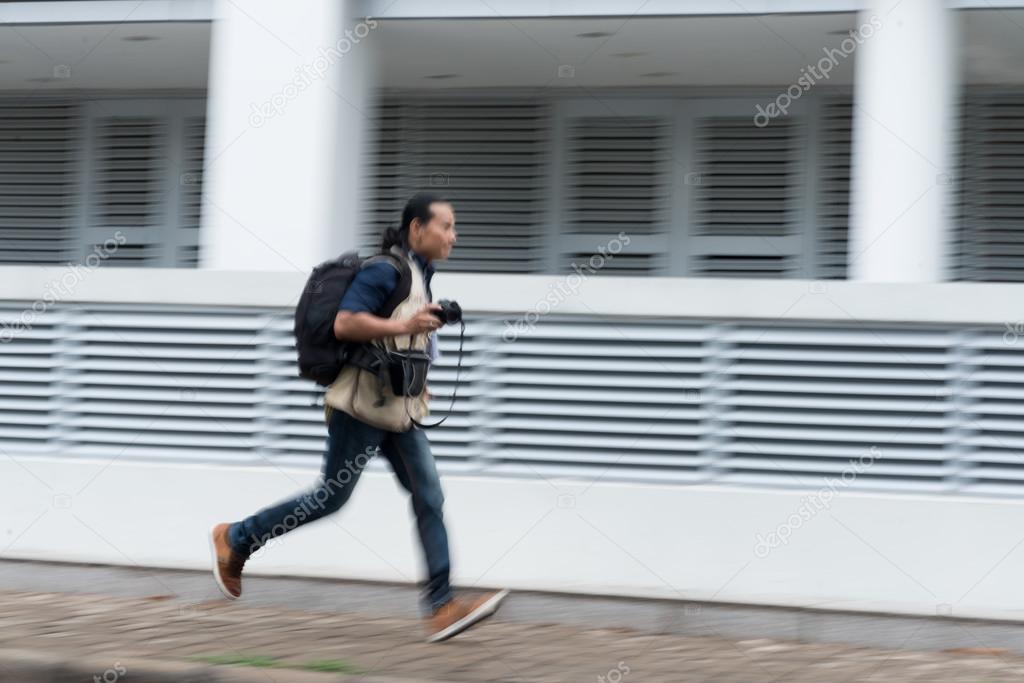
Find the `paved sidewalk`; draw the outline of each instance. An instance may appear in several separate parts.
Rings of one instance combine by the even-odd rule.
[[[623,630],[491,621],[444,644],[424,644],[418,619],[360,613],[246,606],[245,599],[232,603],[214,599],[194,604],[164,593],[141,598],[106,594],[0,591],[0,650],[42,652],[67,659],[84,658],[108,667],[94,673],[100,680],[132,682],[131,672],[117,673],[125,662],[169,660],[193,662],[203,660],[240,661],[301,668],[313,662],[352,674],[344,680],[551,682],[576,681],[754,682],[915,681],[987,683],[1024,680],[1024,658],[995,653],[914,652],[766,640],[733,641],[714,637],[687,637]],[[261,682],[280,680],[274,672],[285,670],[234,665],[234,673],[249,672],[243,679]]]

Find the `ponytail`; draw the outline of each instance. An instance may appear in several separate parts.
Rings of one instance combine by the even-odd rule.
[[[408,232],[394,227],[387,227],[383,233],[381,249],[384,252],[388,252],[393,246],[406,244],[408,240]]]

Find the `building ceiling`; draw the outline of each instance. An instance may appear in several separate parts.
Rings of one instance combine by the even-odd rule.
[[[826,49],[840,47],[847,31],[857,26],[856,14],[846,13],[750,16],[600,18],[383,20],[366,41],[366,48],[378,51],[380,83],[388,88],[713,86],[776,86],[794,83],[805,66],[819,62]],[[56,24],[0,25],[0,89],[35,91],[78,89],[206,89],[211,23],[196,21],[99,24]],[[1024,83],[1024,9],[961,10],[964,31],[961,58],[967,83]],[[852,82],[854,56],[840,60],[827,83],[846,86]]]

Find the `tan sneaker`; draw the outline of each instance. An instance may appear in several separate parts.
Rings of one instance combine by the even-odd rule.
[[[427,642],[439,642],[452,637],[464,631],[495,613],[509,592],[507,589],[496,592],[488,593],[473,600],[454,599],[440,608],[433,616],[425,618],[428,632]]]
[[[241,596],[241,575],[246,559],[232,549],[228,539],[228,530],[231,524],[221,523],[212,528],[210,535],[210,544],[213,563],[213,574],[218,586],[226,598],[233,600]]]

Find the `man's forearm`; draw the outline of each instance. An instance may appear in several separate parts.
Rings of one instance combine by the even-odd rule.
[[[404,322],[381,317],[365,312],[354,313],[349,311],[340,311],[336,316],[334,323],[334,333],[336,338],[342,341],[359,342],[366,342],[381,338],[406,334]]]

